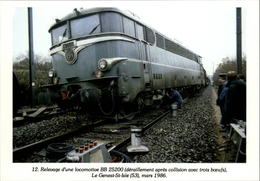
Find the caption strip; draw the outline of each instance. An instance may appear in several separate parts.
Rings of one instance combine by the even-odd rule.
[[[89,168],[84,168],[76,167],[72,168],[68,167],[57,168],[43,167],[32,167],[32,172],[54,172],[58,173],[71,172],[82,172],[87,173],[93,178],[167,178],[167,173],[182,173],[186,172],[193,173],[223,173],[227,172],[227,169],[223,167],[219,168],[181,168],[177,167],[171,168],[143,168],[139,167],[135,168],[127,167],[111,167]]]

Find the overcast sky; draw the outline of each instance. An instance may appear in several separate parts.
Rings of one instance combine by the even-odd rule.
[[[33,7],[34,29],[34,47],[35,53],[46,56],[48,55],[48,51],[51,44],[50,35],[48,32],[49,27],[54,23],[56,18],[61,18],[71,12],[74,8],[109,7],[117,7],[123,10],[128,10],[134,13],[145,23],[157,30],[161,33],[174,40],[178,40],[181,44],[203,57],[202,61],[205,68],[209,75],[211,74],[224,57],[228,57],[235,58],[236,52],[236,6],[242,7],[242,19],[243,27],[242,31],[243,45],[243,54],[246,54],[246,28],[248,7],[245,4],[234,1],[225,2],[221,1],[217,2],[212,2],[206,1],[200,2],[196,1],[194,2],[186,1],[182,2],[176,1],[170,1],[160,2],[156,1],[146,2],[120,2],[116,1],[108,2],[99,2],[88,2],[76,3],[74,7],[71,4],[63,3],[64,7],[58,7],[59,3],[57,3],[53,6],[48,5],[40,6],[37,4]],[[14,45],[14,56],[24,53],[28,50],[27,29],[27,8],[23,7],[15,8],[14,15],[14,37],[13,41]]]

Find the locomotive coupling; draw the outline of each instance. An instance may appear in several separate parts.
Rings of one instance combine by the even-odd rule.
[[[90,103],[96,105],[98,105],[100,103],[101,95],[101,90],[96,88],[97,89],[85,89],[81,90],[80,94],[80,98],[82,103]]]

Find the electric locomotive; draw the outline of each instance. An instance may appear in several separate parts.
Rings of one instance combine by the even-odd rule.
[[[201,63],[201,57],[161,34],[157,31],[146,25],[133,15],[115,8],[91,8],[93,9],[79,10],[75,9],[72,13],[61,19],[56,19],[56,23],[50,27],[49,31],[52,38],[52,46],[49,53],[52,57],[53,69],[48,73],[51,81],[48,86],[49,90],[52,94],[53,99],[58,100],[60,105],[72,105],[79,104],[86,109],[87,112],[105,116],[121,118],[129,118],[136,112],[141,111],[144,106],[153,104],[154,96],[159,93],[164,96],[166,90],[172,87],[183,88],[197,88],[205,85],[205,71]]]

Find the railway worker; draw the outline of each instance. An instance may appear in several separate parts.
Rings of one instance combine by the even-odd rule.
[[[246,121],[246,83],[238,79],[235,71],[229,71],[227,75],[228,75],[228,82],[226,86],[228,87],[228,89],[225,104],[225,110],[227,118],[228,123],[236,122],[236,120],[241,120]]]
[[[228,88],[226,86],[227,82],[223,76],[220,76],[219,81],[218,79],[219,83],[218,92],[218,97],[216,101],[216,103],[220,108],[221,113],[221,117],[220,124],[221,124],[223,129],[222,131],[224,131],[226,122],[225,119],[225,114],[224,110],[225,100],[226,93]]]
[[[224,77],[219,77],[218,82],[219,83],[218,87],[217,96],[218,96],[216,102],[217,105],[220,106],[220,103],[219,100],[220,102],[219,98],[223,88],[224,88],[227,83],[227,82]]]
[[[168,97],[171,104],[177,104],[178,109],[180,109],[183,103],[183,99],[181,95],[176,89],[172,88],[171,89],[167,94],[167,98]]]

